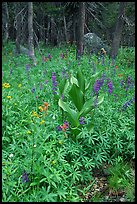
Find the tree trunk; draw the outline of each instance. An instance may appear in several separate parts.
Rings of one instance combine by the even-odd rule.
[[[36,66],[36,61],[34,52],[34,48],[33,35],[33,2],[28,2],[28,30],[29,34],[28,41],[29,50],[29,54],[32,59],[35,66]]]
[[[64,26],[65,39],[68,44],[68,38],[67,31],[66,20],[65,16],[63,16]]]
[[[85,2],[79,2],[78,15],[79,19],[78,17],[77,32],[77,40],[76,45],[77,43],[76,55],[76,59],[77,59],[82,55],[84,50],[83,48],[84,32],[85,16]]]
[[[7,41],[9,37],[8,27],[9,17],[8,6],[7,2],[5,2],[5,6],[6,16],[5,31],[5,40]]]
[[[51,17],[51,37],[50,35],[51,39],[50,37],[51,41],[50,39],[52,45],[55,46],[57,45],[57,38],[55,25],[56,25],[54,21],[54,19],[55,18]]]
[[[113,39],[112,44],[111,53],[111,57],[115,58],[118,53],[118,51],[121,39],[122,31],[124,20],[123,20],[125,5],[126,2],[120,2],[119,8],[118,17],[116,24],[116,26]]]
[[[19,2],[15,4],[16,6],[16,20],[15,18],[16,24],[16,53],[19,54],[20,54],[20,50],[21,36],[21,16],[20,12],[21,10],[21,6],[20,2]]]

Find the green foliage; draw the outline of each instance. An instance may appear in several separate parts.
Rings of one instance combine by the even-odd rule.
[[[128,51],[121,50],[118,57],[115,62],[118,67],[114,75],[114,67],[111,62],[107,64],[109,59],[105,57],[105,66],[98,62],[97,56],[91,56],[90,60],[96,64],[96,72],[93,77],[93,67],[89,62],[89,56],[82,56],[79,66],[75,60],[74,51],[73,47],[68,49],[68,58],[64,59],[60,58],[60,52],[65,52],[66,48],[57,49],[43,48],[42,52],[44,56],[52,55],[52,59],[47,61],[42,61],[42,56],[39,55],[36,49],[37,62],[37,66],[33,67],[30,59],[23,55],[19,56],[14,56],[13,51],[13,42],[4,46],[2,54],[2,69],[3,73],[2,82],[2,177],[2,202],[80,202],[84,199],[80,197],[80,189],[83,189],[83,195],[90,189],[91,181],[93,181],[92,169],[95,167],[101,168],[104,163],[109,163],[115,167],[115,178],[121,179],[119,183],[115,183],[116,189],[120,183],[123,187],[127,185],[127,199],[131,200],[133,193],[132,181],[129,186],[130,174],[127,167],[121,164],[122,171],[117,164],[124,160],[128,161],[135,158],[135,111],[134,100],[124,111],[122,108],[124,103],[134,97],[134,63],[127,66],[126,62],[121,66],[120,62],[124,56],[128,59]],[[93,86],[96,79],[101,79],[104,71],[106,75],[103,85],[99,91],[98,101],[101,105],[95,108],[94,103],[95,97],[93,91]],[[56,102],[52,93],[52,72],[56,72],[57,84],[57,96],[59,98],[59,106]],[[62,125],[63,120],[69,121],[70,125],[66,131],[58,131],[57,127]],[[113,90],[112,94],[108,94],[107,78],[111,79],[113,83]],[[24,170],[28,174],[29,182],[23,182],[22,177]],[[127,76],[130,76],[132,84],[125,91]],[[61,70],[64,67],[68,75],[67,79],[62,78]],[[85,117],[85,124],[79,126],[79,120],[81,116]],[[43,111],[39,111],[45,108],[44,102],[48,103],[47,109]],[[120,86],[121,79],[125,80],[123,86]],[[130,52],[130,56],[134,59],[134,52]],[[73,138],[71,130],[77,136]],[[73,92],[75,92],[75,96],[81,98],[76,100]],[[123,74],[122,78],[119,78],[118,74]],[[60,98],[64,94],[64,101]],[[29,70],[26,69],[26,65],[29,65]],[[122,173],[119,175],[116,169]],[[62,108],[65,113],[62,115]],[[117,93],[117,97],[113,96]],[[112,168],[112,175],[114,177]],[[110,183],[112,182],[110,176]]]
[[[86,96],[86,92],[89,91],[90,85],[86,86],[85,84],[87,84],[85,81],[84,77],[80,69],[79,69],[76,75],[77,77],[71,76],[70,81],[69,83],[68,81],[65,83],[70,84],[71,87],[68,93],[70,97],[68,101],[71,101],[75,107],[76,111],[70,108],[67,102],[63,102],[60,98],[58,103],[61,108],[66,112],[66,115],[68,115],[70,119],[70,125],[72,122],[71,132],[72,136],[76,136],[81,130],[81,125],[79,121],[81,116],[85,116],[91,112],[95,107],[94,102],[95,104],[96,97],[95,97],[88,99]],[[103,101],[104,97],[102,96],[100,97],[99,95],[97,105],[101,104]],[[93,128],[93,121],[92,123],[88,123],[87,126],[87,127],[90,132]],[[89,83],[91,84],[93,79],[94,76],[91,78]],[[68,85],[67,86],[68,88]]]

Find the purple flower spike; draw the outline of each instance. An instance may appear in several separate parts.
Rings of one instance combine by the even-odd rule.
[[[113,89],[111,80],[108,84],[108,89],[109,87],[108,91],[111,95]]]
[[[57,85],[55,72],[52,72],[52,86],[53,94],[57,94],[57,91],[56,93],[57,89]]]
[[[24,183],[29,182],[29,179],[27,174],[25,170],[22,175],[22,182]]]
[[[84,117],[80,117],[79,121],[81,125],[85,124]]]

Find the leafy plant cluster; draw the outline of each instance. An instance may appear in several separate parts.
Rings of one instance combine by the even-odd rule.
[[[80,186],[87,185],[94,180],[92,172],[93,168],[102,166],[103,162],[114,164],[118,161],[119,163],[122,159],[129,160],[135,159],[134,146],[134,70],[123,66],[119,62],[119,58],[114,62],[106,56],[104,60],[94,55],[90,56],[83,56],[80,61],[75,61],[75,50],[71,47],[67,48],[46,49],[42,48],[42,56],[39,56],[36,49],[37,62],[37,66],[33,67],[30,60],[24,56],[14,56],[12,50],[14,45],[10,44],[4,47],[2,58],[3,73],[2,84],[3,88],[2,95],[2,148],[2,159],[3,201],[10,202],[24,202],[43,201],[48,202],[81,201],[79,194]],[[98,95],[95,93],[94,86],[97,79],[101,84]],[[112,93],[108,91],[110,81],[112,81]],[[80,117],[84,117],[84,124],[79,124]],[[94,104],[96,97],[98,104]],[[130,104],[123,107],[130,100]]]

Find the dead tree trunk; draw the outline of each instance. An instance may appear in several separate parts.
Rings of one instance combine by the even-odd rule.
[[[83,48],[84,32],[85,16],[85,2],[79,2],[78,13],[79,19],[78,17],[77,30],[77,43],[76,41],[77,46],[76,55],[76,59],[77,59],[82,55],[84,50]]]
[[[21,6],[20,2],[19,2],[15,4],[16,6],[16,14],[15,21],[16,27],[15,25],[16,29],[16,53],[19,54],[20,54],[20,50],[21,36],[21,15],[20,10],[21,12]]]
[[[68,44],[68,36],[67,31],[66,20],[65,16],[63,16],[64,26],[65,39]]]
[[[29,55],[33,61],[33,62],[36,67],[36,61],[34,52],[34,48],[33,35],[33,2],[28,2],[28,31],[29,35],[28,40],[29,51]]]
[[[116,21],[116,26],[113,39],[112,44],[111,53],[111,57],[115,58],[118,53],[118,51],[121,39],[122,32],[124,20],[123,19],[124,15],[125,3],[127,2],[120,2],[118,16],[117,23]]]

